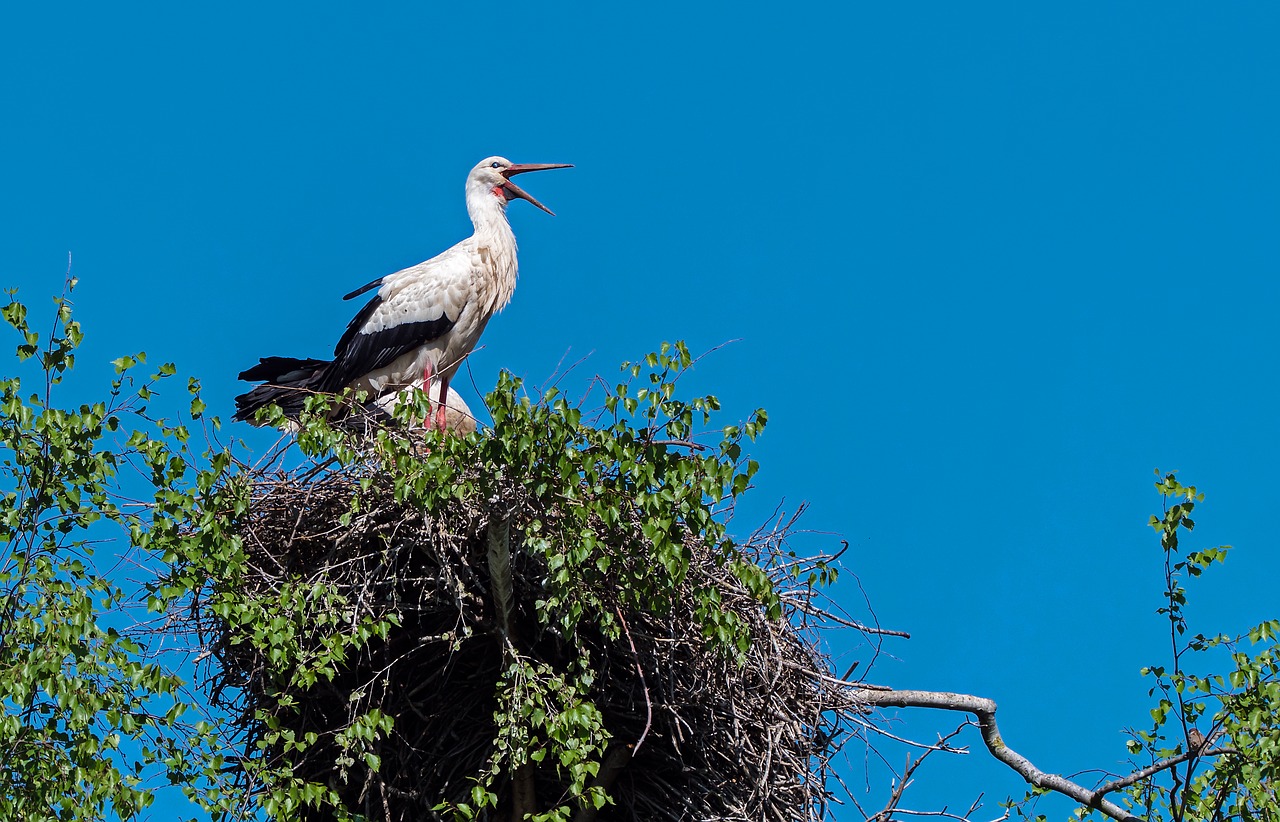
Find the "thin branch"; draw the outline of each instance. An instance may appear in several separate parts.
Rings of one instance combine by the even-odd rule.
[[[955,820],[958,822],[969,822],[972,815],[976,810],[976,808],[970,810],[967,814],[963,815],[951,813],[945,810],[937,811],[921,811],[898,808],[893,813],[905,816],[932,817]],[[1003,815],[997,818],[994,822],[1003,822],[1009,818],[1009,813],[1007,810]]]
[[[707,450],[708,446],[690,441],[677,439],[667,439],[665,440],[654,440],[649,444],[656,445],[664,445],[686,447],[695,450]]]
[[[910,639],[911,633],[899,630],[870,626],[856,621],[844,619],[819,608],[801,597],[795,596],[783,596],[782,598],[797,609],[807,614],[819,617],[856,630],[866,634],[892,636]]]
[[[1127,776],[1107,783],[1096,789],[1095,794],[1102,795],[1125,788],[1167,769],[1175,766],[1195,757],[1206,757],[1239,753],[1233,748],[1215,748],[1210,750],[1192,750],[1176,756],[1167,758],[1134,772]]]
[[[646,721],[644,729],[631,752],[632,756],[638,753],[651,728],[652,720],[652,705],[637,649],[631,636],[626,622],[620,609],[615,608],[616,612],[627,638],[635,660],[636,669],[639,676],[646,703]]]
[[[934,749],[937,745],[932,745],[895,734],[882,727],[864,719],[853,720],[864,730],[906,746],[928,751]],[[966,746],[961,748],[947,748],[947,752],[959,755],[966,755],[970,752]]]

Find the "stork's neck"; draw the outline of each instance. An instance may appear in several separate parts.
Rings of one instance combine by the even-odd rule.
[[[466,201],[468,212],[475,228],[477,236],[483,235],[488,236],[504,235],[509,236],[514,244],[514,236],[506,216],[507,201],[504,197],[494,194],[492,190],[483,184],[468,186]]]
[[[499,311],[509,302],[514,291],[518,271],[516,239],[506,216],[507,199],[493,193],[492,189],[482,185],[468,186],[466,202],[475,230],[472,240],[480,255],[486,270],[483,285],[490,303],[488,313]]]

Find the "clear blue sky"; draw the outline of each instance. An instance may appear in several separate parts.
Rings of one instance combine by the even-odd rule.
[[[236,373],[263,354],[326,355],[354,308],[339,297],[373,278],[429,257],[470,233],[461,195],[465,172],[485,154],[578,167],[521,180],[560,216],[512,204],[523,273],[512,306],[491,324],[470,370],[484,391],[503,367],[540,384],[561,364],[591,353],[576,384],[677,337],[699,350],[741,339],[699,366],[695,388],[720,394],[733,420],[765,405],[771,425],[753,453],[763,466],[752,501],[736,520],[746,531],[778,504],[813,503],[806,525],[850,539],[849,561],[884,623],[914,633],[878,663],[873,679],[893,686],[966,691],[997,699],[1007,741],[1049,771],[1119,767],[1123,726],[1148,721],[1139,666],[1162,660],[1158,550],[1145,518],[1156,509],[1152,468],[1174,469],[1209,491],[1199,539],[1238,547],[1191,612],[1203,630],[1234,630],[1277,615],[1273,469],[1279,463],[1277,370],[1280,294],[1280,13],[1273,4],[795,3],[775,5],[623,4],[274,4],[29,6],[0,12],[0,280],[37,304],[56,291],[72,251],[89,369],[141,348],[203,379],[211,406],[229,417]],[[920,809],[1021,792],[1018,778],[978,754],[922,772],[906,804]],[[904,728],[924,735],[952,724],[926,716]],[[838,593],[855,614],[866,614],[856,585]],[[841,668],[859,652],[842,644]]]

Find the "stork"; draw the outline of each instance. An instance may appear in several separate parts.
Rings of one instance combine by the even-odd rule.
[[[514,164],[500,156],[485,158],[470,171],[466,185],[466,205],[475,229],[472,236],[424,262],[377,279],[344,296],[346,301],[376,289],[376,295],[358,311],[335,346],[333,360],[268,357],[239,375],[241,380],[266,381],[236,398],[235,420],[252,420],[257,409],[273,403],[300,409],[304,395],[316,392],[336,393],[348,387],[375,397],[405,388],[421,378],[423,386],[439,382],[441,399],[449,396],[449,383],[464,358],[473,350],[489,319],[509,303],[517,281],[517,244],[505,212],[509,201],[519,198],[554,216],[552,211],[510,180],[519,173],[573,167],[566,164]],[[439,402],[435,415],[435,428],[445,429],[446,402]]]
[[[374,415],[382,415],[386,418],[392,418],[398,406],[413,402],[412,392],[421,390],[428,391],[431,402],[445,406],[445,430],[463,437],[477,430],[477,421],[469,407],[458,393],[450,387],[442,397],[440,390],[442,386],[439,381],[431,382],[429,392],[420,381],[415,380],[411,385],[397,392],[384,394],[365,407]]]

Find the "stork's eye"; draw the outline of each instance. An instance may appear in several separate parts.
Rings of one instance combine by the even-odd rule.
[[[491,168],[497,169],[502,167],[502,163],[498,162],[499,161],[495,161],[491,163]]]

